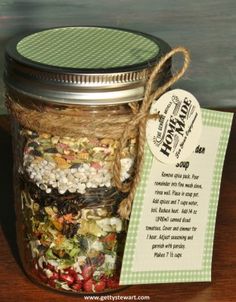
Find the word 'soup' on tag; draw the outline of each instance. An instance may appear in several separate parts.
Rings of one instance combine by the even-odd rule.
[[[147,124],[146,133],[147,141],[151,151],[156,158],[163,163],[170,164],[176,163],[188,157],[195,149],[201,134],[202,124],[201,110],[197,99],[190,93],[184,90],[176,89],[168,92],[161,96],[151,107],[150,114],[158,113],[160,118],[148,120]]]
[[[175,108],[170,101],[165,103],[166,110],[160,111],[165,113],[164,122],[155,125],[156,133],[162,129],[164,134],[162,142],[156,150],[164,148],[162,158],[169,157],[174,161],[183,141],[187,137],[184,148],[193,150],[187,160],[172,164],[167,164],[156,159],[147,144],[145,144],[143,169],[133,202],[121,271],[120,285],[183,282],[199,282],[211,280],[213,246],[217,208],[219,196],[222,172],[233,116],[233,114],[205,109],[201,109],[202,125],[202,132],[198,141],[194,135],[199,135],[199,127],[200,123],[197,108],[187,110],[192,104],[193,99],[184,92],[184,98],[180,98],[178,110],[173,115],[173,110],[169,111],[169,107]],[[167,135],[174,137],[168,146],[167,142]],[[169,97],[179,95],[172,91],[168,93]],[[189,153],[183,149],[179,157],[183,156],[182,152]],[[186,115],[186,119],[181,119],[182,115]],[[174,142],[179,139],[177,147]],[[192,141],[192,147],[188,143]]]

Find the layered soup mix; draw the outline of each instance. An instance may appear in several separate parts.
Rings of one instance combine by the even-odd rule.
[[[38,133],[22,129],[21,133],[24,143],[23,149],[22,162],[19,167],[20,183],[21,204],[25,229],[24,233],[28,248],[28,262],[31,258],[32,274],[51,287],[71,292],[99,292],[117,288],[119,284],[119,275],[127,228],[127,222],[117,215],[119,204],[128,194],[117,191],[112,184],[112,166],[117,145],[117,140],[109,139],[60,137],[42,133]],[[130,139],[129,143],[122,153],[121,166],[121,181],[128,181],[132,175],[132,169],[134,161],[136,144],[135,139]]]

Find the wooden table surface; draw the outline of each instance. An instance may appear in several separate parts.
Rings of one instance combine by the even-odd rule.
[[[157,302],[164,302],[168,301],[179,302],[204,302],[208,301],[215,302],[225,302],[236,301],[236,158],[235,154],[236,146],[236,121],[234,121],[224,167],[220,198],[217,217],[214,248],[212,276],[212,282],[207,283],[162,284],[133,286],[112,295],[116,296],[139,295],[150,296],[150,301]],[[0,119],[0,163],[1,167],[0,172],[0,216],[1,220],[0,243],[0,302],[7,302],[20,301],[27,302],[39,302],[60,301],[60,302],[87,301],[82,297],[77,297],[67,296],[43,289],[34,284],[29,281],[20,268],[15,239],[15,222],[13,206],[11,178],[12,161],[10,136],[9,131],[9,123],[7,118],[3,116]]]

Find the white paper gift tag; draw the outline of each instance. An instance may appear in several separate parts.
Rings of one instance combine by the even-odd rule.
[[[184,90],[176,89],[163,94],[157,101],[152,104],[150,114],[159,113],[159,118],[147,120],[146,137],[151,151],[157,159],[164,163],[176,163],[188,157],[192,153],[196,146],[201,133],[202,125],[201,113],[200,106],[196,98],[190,93]]]

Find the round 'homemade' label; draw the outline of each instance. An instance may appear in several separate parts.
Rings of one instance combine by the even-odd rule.
[[[176,163],[188,157],[193,152],[197,145],[201,132],[202,125],[201,110],[198,102],[192,94],[184,90],[176,89],[168,92],[163,95],[156,101],[151,106],[150,114],[159,113],[159,118],[155,119],[149,119],[147,123],[146,134],[149,147],[154,156],[163,163],[171,164]]]

